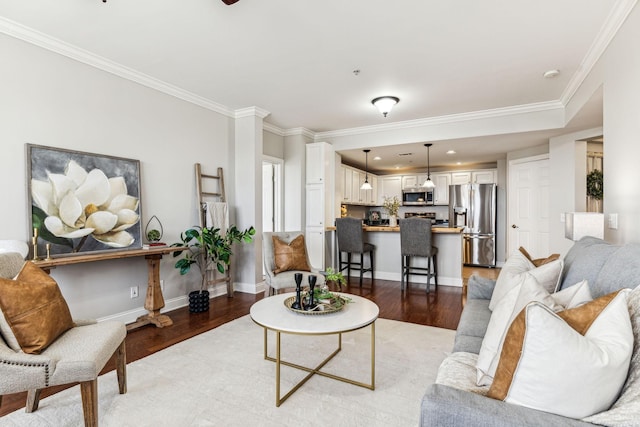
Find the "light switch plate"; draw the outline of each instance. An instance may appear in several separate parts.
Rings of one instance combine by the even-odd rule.
[[[608,221],[608,228],[611,229],[618,229],[618,214],[616,213],[612,213],[614,214],[609,214]]]

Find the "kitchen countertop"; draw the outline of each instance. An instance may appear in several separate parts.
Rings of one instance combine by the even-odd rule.
[[[432,226],[432,233],[437,234],[461,234],[464,228],[460,227],[442,227]],[[399,226],[392,227],[388,226],[363,226],[363,230],[369,232],[399,232],[400,228]],[[326,227],[326,231],[336,231],[336,226]]]

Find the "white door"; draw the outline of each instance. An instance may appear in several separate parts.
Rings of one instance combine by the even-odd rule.
[[[263,156],[262,177],[262,184],[263,198],[262,205],[263,231],[272,232],[282,231],[283,217],[283,188],[282,173],[283,167],[283,163],[282,159],[268,156]]]
[[[509,163],[508,178],[508,217],[507,228],[508,238],[507,257],[521,246],[525,248],[534,258],[545,257],[549,255],[549,164],[548,155],[515,160]]]

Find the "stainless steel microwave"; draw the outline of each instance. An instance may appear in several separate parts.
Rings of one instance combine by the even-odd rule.
[[[406,188],[402,190],[402,206],[418,206],[433,205],[433,191],[428,190],[422,187],[416,187],[412,188]]]

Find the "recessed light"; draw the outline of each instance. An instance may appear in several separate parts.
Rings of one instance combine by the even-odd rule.
[[[456,151],[452,150],[449,150],[445,153],[451,155],[453,154],[456,154]]]
[[[548,79],[556,77],[560,74],[560,71],[557,69],[551,69],[553,70],[549,70],[543,73],[543,77]]]
[[[456,165],[461,165],[462,163],[461,162],[457,162]]]
[[[372,159],[375,160],[381,160],[381,157],[380,156],[376,156]]]

